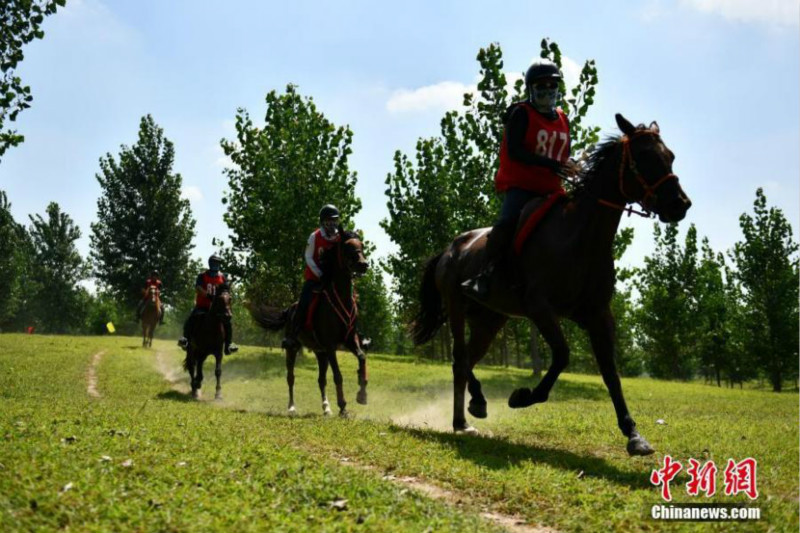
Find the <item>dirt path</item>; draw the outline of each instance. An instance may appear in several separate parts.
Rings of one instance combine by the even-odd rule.
[[[469,513],[479,512],[480,517],[512,533],[558,533],[557,530],[544,526],[528,524],[521,516],[503,514],[495,511],[485,505],[477,506],[466,497],[458,493],[438,486],[411,476],[395,476],[384,472],[382,479],[403,487],[420,493],[430,498],[442,501],[449,505],[457,507]],[[380,472],[379,468],[372,465],[367,465],[355,462],[347,457],[339,457],[339,463],[345,466],[373,472]]]
[[[87,389],[89,396],[100,399],[101,395],[97,389],[97,369],[103,356],[107,352],[101,351],[94,354],[86,371]]]

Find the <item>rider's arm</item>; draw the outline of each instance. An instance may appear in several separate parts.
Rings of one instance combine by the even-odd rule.
[[[201,274],[197,276],[196,283],[195,290],[196,288],[196,293],[205,296],[207,296],[207,291],[206,291],[204,286],[203,285],[203,278],[202,274]]]
[[[312,233],[308,240],[307,245],[305,251],[305,259],[307,264],[314,274],[319,278],[321,278],[323,273],[317,264],[314,259],[315,235],[316,234]]]
[[[559,162],[541,155],[532,152],[525,148],[524,143],[528,126],[528,116],[527,112],[522,105],[518,105],[512,112],[506,125],[506,138],[508,153],[510,158],[518,162],[528,165],[533,165],[542,166],[557,171],[562,166]]]

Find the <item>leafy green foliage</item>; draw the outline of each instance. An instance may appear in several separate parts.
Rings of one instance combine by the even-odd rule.
[[[4,279],[4,287],[3,296],[0,300],[0,329],[6,329],[15,327],[14,320],[23,305],[26,295],[26,288],[24,282],[26,271],[31,265],[30,254],[30,240],[24,227],[15,221],[10,211],[11,205],[4,191],[0,191],[0,279]]]
[[[84,289],[77,284],[86,278],[89,268],[80,255],[76,247],[76,242],[81,236],[80,230],[68,214],[61,211],[58,203],[52,202],[46,208],[46,219],[39,215],[29,217],[32,224],[29,232],[33,247],[33,261],[32,269],[35,286],[32,302],[36,322],[45,332],[62,333],[78,331],[84,326],[84,305],[87,299]]]
[[[743,306],[740,325],[747,333],[744,342],[744,349],[753,356],[776,391],[781,391],[783,379],[796,379],[798,374],[798,245],[793,239],[791,226],[780,209],[773,207],[768,208],[765,193],[760,187],[756,192],[753,214],[741,214],[740,225],[744,239],[734,245],[731,256],[736,269],[734,276],[740,287]]]
[[[15,122],[20,112],[29,107],[33,98],[29,86],[23,85],[21,78],[16,75],[16,69],[24,58],[22,47],[35,39],[40,39],[45,37],[41,27],[45,17],[54,13],[66,4],[66,0],[6,0],[0,4],[0,159],[10,147],[16,146],[24,141],[24,137],[15,130],[7,129],[7,122]]]
[[[391,351],[395,328],[390,299],[380,270],[376,268],[371,268],[364,277],[360,278],[356,281],[356,288],[358,297],[359,319],[359,328],[364,335],[371,338],[373,342],[370,350],[386,353]]]
[[[235,167],[224,170],[230,187],[222,201],[228,206],[224,218],[230,230],[231,246],[226,250],[228,269],[236,275],[248,278],[248,291],[253,297],[266,298],[274,304],[289,303],[299,296],[304,265],[303,252],[309,235],[317,225],[320,207],[329,203],[336,205],[342,213],[342,221],[347,225],[361,208],[361,201],[355,195],[356,173],[349,170],[348,159],[351,154],[352,132],[347,126],[337,127],[318,110],[312,99],[301,96],[294,85],[288,85],[283,95],[271,90],[266,97],[267,109],[263,128],[256,127],[245,109],[239,109],[236,118],[237,139],[220,141],[225,154],[231,158]]]
[[[656,223],[654,227],[655,249],[652,256],[645,258],[645,267],[639,270],[636,285],[640,294],[638,314],[638,335],[640,344],[647,355],[646,366],[652,376],[670,379],[689,379],[693,377],[697,367],[696,355],[694,351],[696,323],[696,301],[694,297],[697,280],[697,230],[692,224],[687,232],[684,247],[679,244],[677,238],[678,233],[677,224],[668,224],[664,230]]]
[[[109,154],[100,160],[101,173],[96,176],[103,192],[98,201],[97,222],[92,224],[91,251],[95,275],[103,288],[131,310],[141,298],[144,282],[152,269],[159,270],[164,285],[163,300],[169,305],[193,287],[196,273],[190,271],[190,255],[195,224],[188,200],[181,197],[182,177],[171,170],[174,160],[174,147],[151,116],[147,115],[141,119],[137,143],[131,147],[122,145],[118,159]]]

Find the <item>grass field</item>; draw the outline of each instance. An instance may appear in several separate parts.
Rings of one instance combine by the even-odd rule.
[[[187,379],[179,368],[182,353],[170,343],[156,340],[153,350],[140,349],[138,339],[122,337],[61,337],[0,335],[0,531],[432,531],[495,531],[501,527],[481,514],[512,515],[532,526],[546,526],[562,532],[635,531],[798,531],[798,395],[637,379],[622,380],[626,398],[640,430],[658,451],[652,457],[628,458],[608,394],[599,377],[565,374],[547,403],[517,412],[504,405],[512,388],[531,382],[527,372],[512,369],[478,368],[489,402],[489,419],[473,422],[483,432],[480,436],[451,435],[451,374],[449,366],[394,356],[370,355],[369,406],[356,405],[356,361],[351,355],[340,355],[351,419],[322,418],[313,357],[300,359],[296,385],[297,417],[285,416],[287,396],[282,355],[262,348],[246,347],[223,364],[223,401],[188,401]],[[650,506],[660,503],[659,489],[649,484],[650,471],[660,467],[665,453],[686,464],[688,458],[714,459],[718,467],[718,494],[710,499],[685,494],[686,469],[671,483],[675,502],[747,503],[761,508],[762,520],[745,523],[658,522],[648,518]],[[722,494],[722,471],[728,458],[740,459],[757,458],[759,499]],[[442,490],[445,497],[435,497],[396,481],[407,477]],[[213,363],[206,362],[205,398],[213,398]],[[87,393],[88,380],[96,377],[96,396]],[[335,413],[335,392],[329,377],[328,395]]]

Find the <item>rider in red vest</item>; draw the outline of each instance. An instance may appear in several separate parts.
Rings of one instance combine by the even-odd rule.
[[[210,310],[214,294],[217,286],[227,283],[227,278],[220,270],[223,259],[215,254],[210,257],[208,261],[209,266],[208,270],[198,275],[195,287],[196,297],[194,309],[185,323],[183,329],[183,337],[178,341],[178,345],[185,349],[188,345],[188,338],[193,328],[194,322],[200,316],[206,313]],[[232,343],[232,325],[229,317],[225,322],[225,354],[228,355],[238,350],[238,347]]]
[[[163,290],[162,282],[158,271],[154,269],[151,272],[150,276],[145,283],[143,293],[143,297],[138,304],[136,316],[137,320],[141,319],[141,316],[146,304],[148,295],[149,288],[152,286],[156,286],[160,295]],[[159,323],[163,325],[164,315],[163,302],[159,311]]]
[[[545,196],[561,189],[561,175],[574,172],[574,164],[569,161],[570,151],[570,134],[567,116],[557,104],[562,97],[559,88],[563,78],[557,66],[548,60],[534,62],[526,72],[525,83],[529,100],[512,104],[503,115],[505,128],[500,150],[500,164],[495,177],[495,190],[504,196],[500,215],[487,239],[485,268],[479,275],[463,283],[462,287],[467,295],[478,300],[484,300],[488,296],[491,274],[507,252],[515,233],[520,213],[528,201],[538,196]]]
[[[320,260],[323,253],[337,244],[340,239],[339,221],[340,217],[339,210],[334,206],[329,204],[322,207],[319,214],[320,227],[313,232],[308,238],[304,255],[306,265],[304,273],[305,280],[294,316],[286,337],[283,339],[282,346],[286,348],[298,347],[297,336],[301,330],[305,321],[307,311],[314,294],[322,289],[323,267]]]

